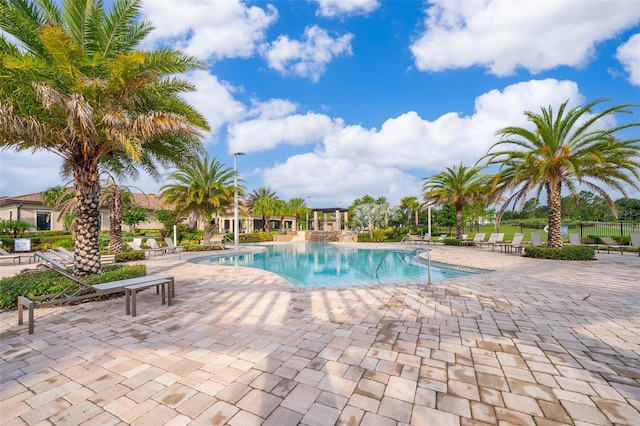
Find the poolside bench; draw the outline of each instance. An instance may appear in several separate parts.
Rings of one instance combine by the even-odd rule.
[[[159,286],[161,289],[161,304],[164,305],[166,299],[168,307],[172,305],[172,298],[174,291],[174,281],[171,276],[170,280],[161,279],[159,280],[147,282],[133,283],[125,286],[125,295],[126,305],[125,314],[134,317],[137,315],[136,304],[136,295],[138,291],[150,288],[155,286],[157,294]]]
[[[34,334],[34,312],[35,308],[65,304],[102,295],[117,293],[126,293],[126,287],[140,285],[156,286],[157,290],[162,285],[164,293],[164,285],[168,285],[169,298],[175,297],[174,277],[157,274],[92,285],[90,285],[74,276],[68,273],[63,269],[58,269],[58,262],[50,258],[46,255],[38,252],[38,256],[49,262],[53,270],[81,285],[81,289],[71,290],[65,289],[58,293],[33,297],[31,299],[24,296],[18,296],[18,324],[22,326],[23,322],[24,310],[28,309],[29,334]],[[41,303],[35,303],[39,300],[47,300]]]

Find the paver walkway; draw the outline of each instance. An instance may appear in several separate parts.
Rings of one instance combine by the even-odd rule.
[[[226,266],[193,265],[174,255],[147,260],[148,270],[176,276],[176,295],[173,306],[162,306],[152,290],[139,293],[137,317],[125,316],[123,299],[36,310],[36,333],[28,336],[26,324],[18,327],[16,311],[0,314],[0,366],[2,376],[0,418],[2,425],[43,424],[70,425],[279,425],[478,425],[483,424],[574,425],[640,424],[640,257],[630,254],[599,254],[596,262],[572,262],[537,260],[470,248],[434,247],[433,259],[472,266],[494,268],[494,272],[428,284],[333,289],[297,290],[269,272]]]

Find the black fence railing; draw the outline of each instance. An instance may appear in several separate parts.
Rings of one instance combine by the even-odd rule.
[[[579,233],[582,238],[590,235],[599,236],[626,236],[633,234],[640,233],[640,222],[622,221],[617,222],[587,222],[573,223],[568,226],[569,232]]]

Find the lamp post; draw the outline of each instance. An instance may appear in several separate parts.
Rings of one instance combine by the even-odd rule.
[[[234,248],[237,249],[239,248],[239,228],[238,205],[238,194],[237,171],[237,157],[241,156],[246,154],[242,152],[236,152],[232,155],[234,155]]]

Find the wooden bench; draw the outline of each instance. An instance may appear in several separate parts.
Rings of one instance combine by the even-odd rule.
[[[125,286],[125,300],[126,305],[125,314],[134,317],[137,315],[136,308],[136,295],[138,291],[150,288],[156,286],[156,293],[158,293],[158,289],[161,288],[161,304],[164,305],[166,299],[168,307],[172,305],[172,297],[174,294],[174,281],[172,277],[170,280],[161,279],[156,281],[144,282],[132,284]]]
[[[18,324],[22,326],[23,322],[24,310],[28,309],[28,316],[29,334],[34,334],[34,309],[37,308],[64,304],[98,296],[117,293],[126,293],[126,287],[130,286],[143,285],[156,286],[157,290],[161,286],[168,285],[169,298],[175,297],[174,277],[157,274],[98,284],[94,285],[90,285],[60,269],[54,266],[52,269],[83,286],[80,290],[86,294],[79,294],[77,290],[70,293],[63,291],[54,295],[46,295],[33,297],[32,299],[22,296],[18,296]],[[39,255],[49,262],[57,263],[57,262],[40,253]],[[35,303],[39,300],[48,300],[41,303]]]

